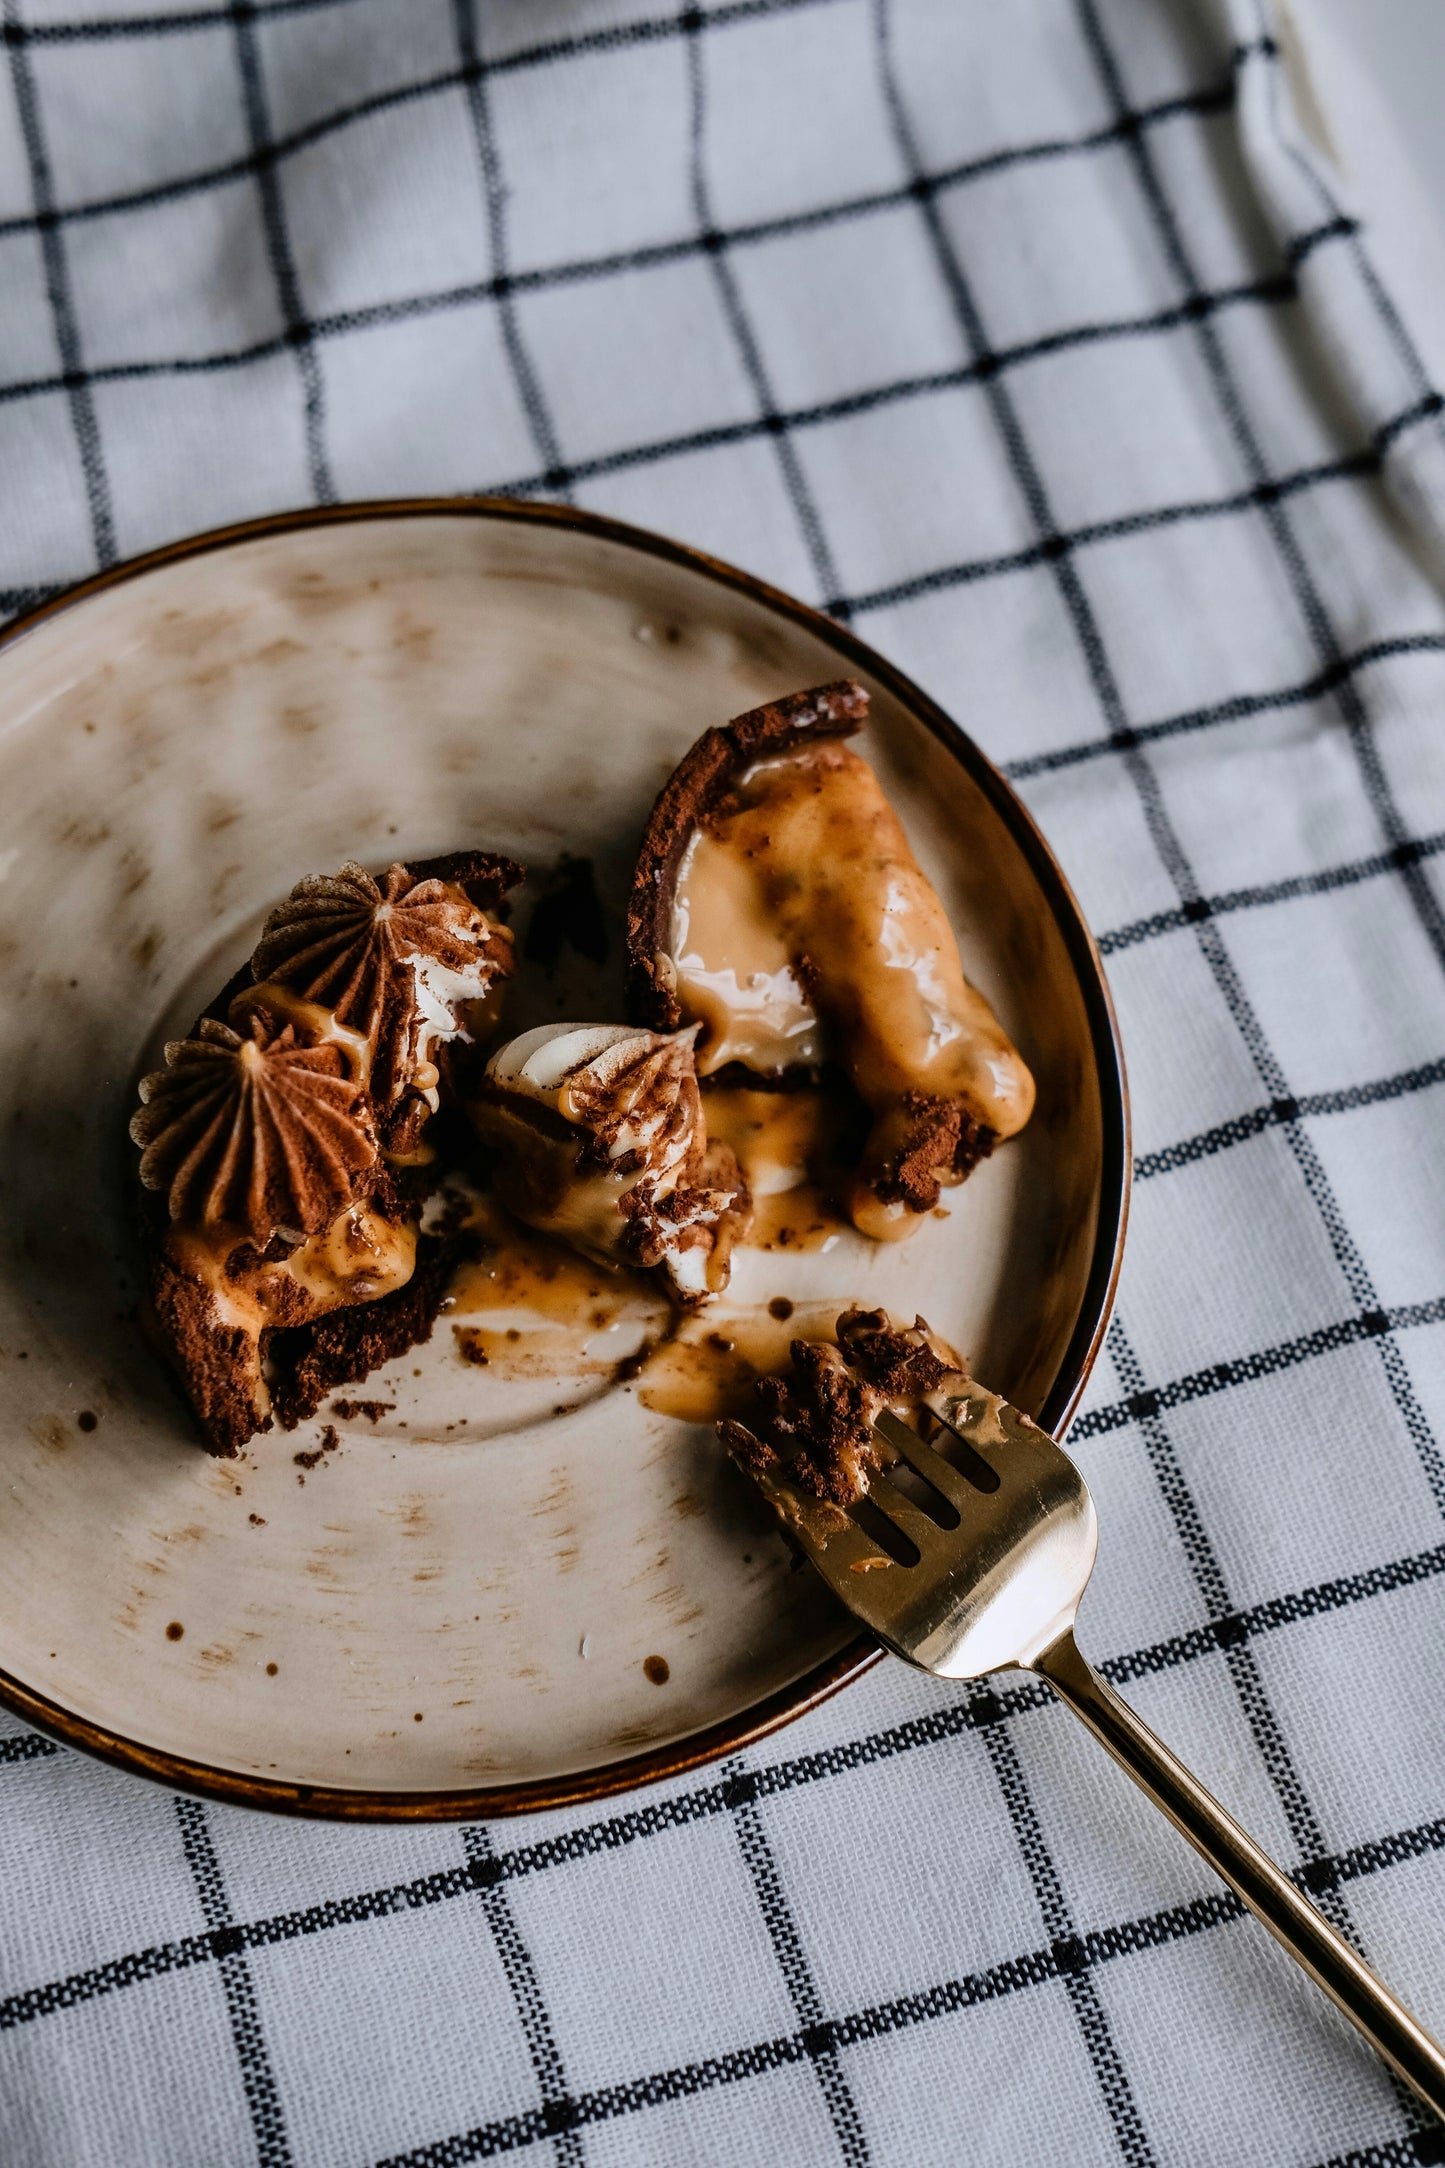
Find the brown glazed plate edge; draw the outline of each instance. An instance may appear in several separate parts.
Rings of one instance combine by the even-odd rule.
[[[0,656],[40,625],[106,590],[169,565],[279,533],[350,523],[444,517],[477,518],[565,527],[693,569],[814,633],[839,655],[882,685],[938,738],[994,806],[1019,845],[1060,929],[1084,999],[1100,1089],[1104,1148],[1096,1245],[1079,1318],[1039,1418],[1058,1437],[1067,1429],[1097,1357],[1112,1309],[1126,1234],[1132,1166],[1128,1085],[1117,1019],[1099,951],[1072,889],[1032,816],[999,769],[923,690],[842,624],[747,572],[651,530],[561,504],[484,496],[365,500],[277,513],[192,535],[121,562],[53,596],[0,630]],[[259,1810],[321,1820],[415,1822],[488,1819],[586,1804],[686,1774],[757,1742],[815,1708],[872,1668],[886,1652],[862,1633],[830,1659],[733,1717],[655,1750],[573,1773],[516,1785],[410,1792],[311,1786],[246,1775],[152,1748],[77,1715],[0,1668],[0,1702],[50,1739],[177,1791]]]

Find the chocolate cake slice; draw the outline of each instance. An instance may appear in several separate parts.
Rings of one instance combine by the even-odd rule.
[[[730,1247],[749,1214],[748,1192],[731,1149],[708,1143],[692,1055],[696,1028],[667,1035],[620,1025],[564,1023],[539,1027],[497,1049],[469,1109],[479,1133],[496,1153],[491,1186],[502,1203],[520,1219],[603,1263],[648,1272],[685,1308],[705,1302],[726,1287]]]
[[[817,1077],[840,1079],[865,1105],[871,1124],[846,1204],[855,1226],[875,1239],[898,1239],[938,1203],[942,1185],[960,1182],[997,1142],[1021,1129],[1033,1108],[1034,1081],[984,998],[964,977],[952,929],[869,762],[845,742],[866,720],[869,696],[856,682],[839,681],[790,696],[704,733],[679,764],[654,805],[639,855],[628,911],[629,997],[635,1016],[657,1032],[698,1025],[697,1071],[703,1079],[740,1071],[783,1085]]]
[[[333,1386],[354,1381],[429,1333],[445,1288],[441,1239],[419,1233],[431,1151],[426,1132],[446,1093],[449,1050],[479,1030],[512,963],[511,934],[494,914],[522,870],[507,859],[472,853],[389,868],[378,879],[356,864],[302,881],[268,918],[246,979],[227,986],[187,1038],[167,1044],[164,1068],[144,1077],[130,1131],[140,1157],[150,1327],[188,1395],[208,1450],[230,1458],[256,1433],[311,1413]]]
[[[883,1311],[854,1308],[837,1318],[837,1344],[799,1339],[791,1342],[789,1371],[761,1377],[755,1385],[756,1408],[750,1425],[729,1419],[718,1422],[718,1436],[748,1470],[785,1474],[792,1483],[829,1503],[845,1508],[865,1495],[869,1478],[889,1457],[872,1426],[885,1408],[906,1417],[916,1415],[921,1399],[964,1365],[919,1317],[911,1328],[898,1327]]]

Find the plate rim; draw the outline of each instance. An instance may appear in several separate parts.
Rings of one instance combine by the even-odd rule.
[[[1060,930],[1084,1002],[1100,1091],[1103,1147],[1098,1227],[1080,1314],[1040,1416],[1046,1428],[1061,1437],[1069,1426],[1100,1350],[1114,1304],[1129,1215],[1132,1169],[1130,1097],[1119,1025],[1099,949],[1069,882],[1032,814],[1002,772],[939,703],[847,626],[744,569],[661,533],[581,508],[549,501],[480,495],[365,499],[281,511],[200,531],[126,559],[64,588],[0,629],[0,667],[11,649],[48,622],[100,594],[168,566],[271,536],[342,525],[433,518],[480,519],[566,528],[682,566],[804,628],[883,686],[927,728],[981,789],[1022,851]],[[303,1784],[233,1771],[146,1744],[73,1712],[0,1667],[0,1702],[51,1739],[175,1791],[288,1816],[335,1821],[412,1823],[491,1819],[574,1806],[617,1796],[687,1773],[752,1745],[809,1712],[872,1669],[886,1651],[862,1632],[830,1658],[737,1714],[660,1747],[569,1774],[515,1784],[401,1791]]]

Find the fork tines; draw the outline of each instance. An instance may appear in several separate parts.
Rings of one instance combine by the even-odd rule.
[[[880,1412],[873,1425],[883,1466],[869,1474],[865,1493],[850,1510],[819,1498],[789,1479],[785,1462],[774,1461],[762,1450],[739,1461],[775,1510],[788,1533],[849,1607],[866,1613],[884,1600],[874,1573],[892,1579],[916,1563],[938,1570],[957,1541],[953,1533],[982,1493],[998,1490],[999,1476],[965,1433],[965,1427],[978,1428],[977,1418],[1004,1443],[994,1398],[960,1377],[955,1390],[930,1394],[925,1404],[935,1423],[951,1437],[951,1457],[946,1457],[891,1411]],[[908,1494],[887,1471],[901,1462],[909,1467],[943,1508],[940,1516]],[[877,1526],[881,1514],[902,1546]],[[914,1554],[905,1564],[904,1550]]]

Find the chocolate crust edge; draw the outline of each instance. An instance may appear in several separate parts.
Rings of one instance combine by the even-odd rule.
[[[744,768],[763,755],[787,753],[814,739],[847,737],[856,732],[868,715],[869,695],[858,682],[844,679],[813,687],[744,713],[723,726],[707,729],[680,761],[654,803],[640,847],[627,908],[627,1002],[630,1019],[660,1033],[677,1030],[682,1016],[675,992],[658,971],[657,958],[668,955],[673,900],[679,866],[690,835],[719,804]]]
[[[526,867],[504,855],[477,850],[462,850],[427,858],[402,860],[417,883],[432,879],[455,883],[462,888],[479,908],[491,909],[500,904],[508,892],[526,878]]]
[[[178,1270],[161,1249],[147,1245],[148,1300],[141,1307],[140,1323],[172,1386],[184,1401],[205,1452],[219,1459],[237,1459],[250,1438],[272,1428],[271,1416],[257,1408],[256,1389],[261,1375],[258,1350],[243,1329],[223,1324],[207,1291],[196,1281]]]
[[[273,1412],[287,1431],[315,1414],[333,1389],[362,1382],[376,1370],[430,1339],[462,1248],[457,1240],[419,1236],[418,1260],[410,1281],[373,1302],[339,1309],[298,1327],[276,1329],[269,1337],[266,1354],[275,1371],[271,1387]]]

